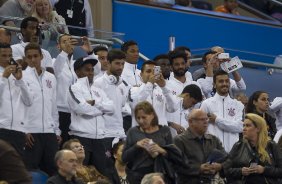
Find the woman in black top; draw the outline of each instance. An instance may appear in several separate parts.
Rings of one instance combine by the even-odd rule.
[[[267,93],[263,91],[256,91],[250,96],[246,109],[246,113],[254,113],[264,118],[267,124],[268,131],[268,135],[273,139],[277,131],[275,122],[275,118],[274,118],[270,115],[267,112],[269,108],[269,104],[270,105],[268,93]]]
[[[268,135],[267,128],[266,124],[264,119],[256,114],[250,113],[246,115],[246,119],[244,120],[243,131],[243,139],[235,143],[229,155],[227,160],[223,163],[224,172],[228,180],[228,184],[281,184],[282,174],[282,154],[277,144],[270,139]]]

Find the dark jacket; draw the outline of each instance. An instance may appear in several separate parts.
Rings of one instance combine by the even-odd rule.
[[[212,159],[208,160],[211,154],[214,150],[218,150],[220,152],[225,153],[224,149],[221,142],[218,138],[214,136],[209,134],[205,134],[202,139],[201,139],[195,135],[188,129],[182,134],[175,137],[174,142],[178,148],[182,151],[185,156],[187,157],[189,166],[190,167],[186,168],[180,166],[179,165],[177,169],[178,181],[179,184],[197,184],[204,180],[207,180],[213,176],[208,175],[204,175],[200,173],[200,166],[205,163],[209,161],[214,162],[220,162]]]
[[[224,172],[228,180],[228,183],[233,184],[243,184],[249,178],[242,176],[242,167],[249,167],[251,162],[254,160],[258,160],[257,152],[250,145],[247,141],[243,139],[237,142],[233,147],[229,155],[227,160],[224,162],[223,166]],[[265,150],[270,154],[271,163],[265,163],[259,162],[259,164],[265,167],[264,173],[260,175],[258,174],[252,174],[247,177],[255,178],[261,178],[261,183],[274,184],[281,184],[282,172],[282,154],[278,147],[276,143],[270,140]]]
[[[64,178],[66,177],[64,177],[59,174],[54,176],[50,178],[49,178],[46,184],[84,184],[82,181],[75,178],[71,178],[73,179],[70,181],[68,181]]]

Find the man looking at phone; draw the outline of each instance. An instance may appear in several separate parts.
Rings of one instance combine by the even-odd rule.
[[[175,50],[169,53],[169,58],[172,70],[174,75],[169,77],[171,78],[167,81],[167,88],[171,91],[174,96],[179,96],[183,90],[187,85],[193,84],[198,85],[200,89],[202,87],[196,82],[191,79],[186,77],[185,75],[187,67],[186,65],[187,59],[187,55],[184,51]],[[180,107],[176,112],[172,113],[167,112],[167,118],[169,122],[169,126],[176,130],[177,131],[183,128],[179,126],[187,122],[181,122],[183,114]]]
[[[224,161],[225,152],[221,142],[216,136],[207,133],[208,122],[208,118],[207,113],[199,109],[193,109],[189,115],[188,119],[189,127],[184,133],[175,137],[174,140],[175,145],[179,148],[189,161],[189,168],[183,168],[180,166],[177,167],[178,183],[211,183],[211,180],[217,172],[218,172],[222,169],[222,165],[218,162]]]
[[[131,108],[133,113],[136,105],[140,102],[146,100],[152,104],[158,116],[159,120],[159,124],[163,125],[167,125],[166,112],[175,112],[179,107],[179,100],[170,92],[166,86],[166,82],[162,74],[159,66],[156,66],[155,62],[149,60],[143,63],[141,70],[141,77],[143,82],[140,87],[136,86],[131,88],[129,94],[129,99]],[[135,118],[132,118],[132,124],[133,126],[137,125]],[[134,117],[134,114],[131,115]]]
[[[33,43],[40,44],[40,38],[41,34],[39,26],[39,22],[37,18],[33,17],[28,17],[22,20],[20,28],[21,28],[21,33],[23,37],[23,39],[20,43],[12,45],[13,57],[16,61],[22,64],[24,70],[27,66],[25,59],[25,55],[24,50],[26,46],[30,43]],[[43,59],[41,62],[41,66],[51,73],[54,73],[53,68],[52,62],[52,58],[50,54],[47,50],[42,49]]]
[[[32,104],[32,98],[29,86],[22,80],[22,70],[21,66],[14,62],[11,66],[12,50],[9,44],[0,44],[0,138],[10,143],[22,157],[25,144],[25,138],[26,126],[28,122],[25,121],[25,109]]]
[[[229,54],[227,53],[219,53],[215,51],[207,51],[202,58],[203,65],[205,72],[202,76],[203,78],[198,79],[197,81],[202,87],[203,92],[206,98],[208,98],[214,96],[215,92],[213,88],[213,76],[216,71],[220,70],[220,62],[227,62],[231,59],[229,59]],[[229,93],[232,98],[233,97],[238,93],[242,91],[246,90],[246,85],[243,79],[237,70],[233,72],[232,73],[234,80],[230,78],[230,82]]]

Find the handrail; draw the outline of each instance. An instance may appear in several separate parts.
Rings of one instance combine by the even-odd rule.
[[[90,42],[91,41],[97,43],[99,43],[109,45],[114,45],[114,43],[120,44],[121,46],[124,42],[121,39],[117,38],[112,38],[108,40],[99,39],[93,38],[88,38]],[[241,60],[243,64],[255,65],[256,66],[261,66],[269,68],[278,69],[282,70],[282,67],[277,65],[260,62],[253,61],[247,60]],[[4,28],[9,30],[12,31],[19,32],[20,30],[20,28],[8,26],[0,25],[0,28]],[[198,65],[201,63],[202,59],[203,58],[194,58],[192,59],[191,60],[193,65]],[[145,54],[139,53],[140,58],[145,61],[149,60],[149,58],[144,55]],[[81,38],[78,36],[72,36],[75,38]],[[231,50],[230,48],[229,50]]]
[[[282,2],[275,0],[269,0],[272,1],[274,3],[279,5],[282,6]]]
[[[261,18],[271,20],[276,22],[280,22],[278,20],[272,17],[271,16],[264,13],[246,4],[242,2],[238,1],[239,6],[240,8],[245,10]]]
[[[255,66],[262,67],[264,67],[273,69],[277,69],[282,70],[282,67],[277,65],[266,63],[261,62],[253,61],[242,59],[241,60],[241,61],[243,64]],[[192,66],[201,65],[202,61],[202,58],[194,58],[190,60],[192,61]]]
[[[88,38],[88,40],[95,43],[99,43],[109,45],[113,45],[114,43],[112,41],[100,39],[94,38],[89,37],[91,38]],[[16,32],[20,32],[20,28],[16,27],[15,27],[0,25],[0,28],[4,28],[8,30]],[[77,36],[73,36],[73,37],[78,39],[79,38],[81,37]]]

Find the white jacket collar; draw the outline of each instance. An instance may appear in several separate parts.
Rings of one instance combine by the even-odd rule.
[[[137,68],[137,64],[133,64],[126,62],[125,61],[124,68],[124,69],[129,70],[134,72]]]
[[[44,67],[43,69],[41,66],[42,71],[41,75],[38,75],[38,74],[35,68],[33,66],[33,68],[28,66],[25,70],[28,72],[34,72],[35,74],[35,75],[39,76],[43,76],[43,75],[45,72],[46,71]]]
[[[227,96],[221,96],[217,93],[215,93],[214,97],[221,100],[226,99],[230,99],[229,93]]]

